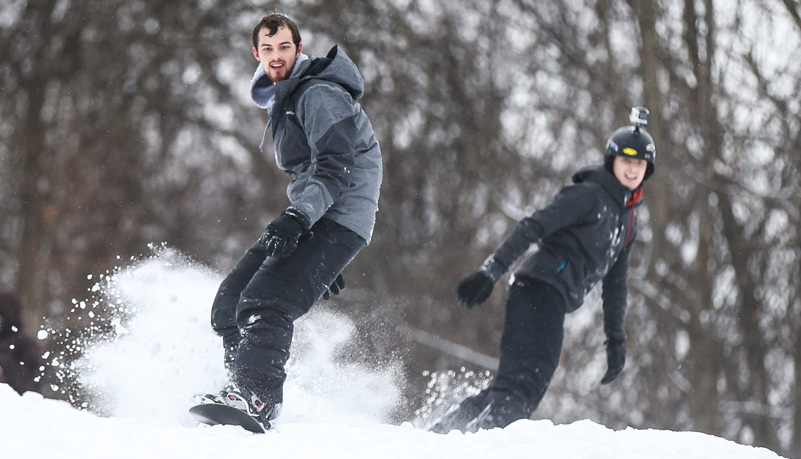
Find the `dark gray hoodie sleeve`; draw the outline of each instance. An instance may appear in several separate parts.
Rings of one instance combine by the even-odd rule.
[[[625,326],[625,318],[627,307],[628,288],[627,284],[630,254],[632,244],[630,242],[620,255],[615,263],[604,278],[602,285],[602,297],[604,317],[604,330],[608,342],[613,343],[626,342]],[[637,234],[632,234],[631,239],[632,241]]]
[[[574,224],[584,218],[596,199],[592,192],[584,186],[568,185],[561,190],[549,205],[535,212],[529,217],[523,218],[490,258],[486,260],[483,268],[495,282],[514,264],[516,260],[526,252],[530,246],[560,229]]]

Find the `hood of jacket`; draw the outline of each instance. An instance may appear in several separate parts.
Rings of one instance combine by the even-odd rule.
[[[621,184],[609,170],[602,165],[585,167],[574,173],[571,178],[574,183],[591,182],[597,183],[608,193],[615,198],[615,202],[619,204],[621,208],[628,206],[640,205],[642,194],[642,185],[633,191]]]
[[[310,58],[302,53],[296,62],[291,75],[287,80],[281,81],[276,84],[271,81],[260,64],[256,70],[250,84],[251,98],[258,108],[269,109],[276,99],[291,93],[303,82],[310,79],[319,79],[336,83],[347,91],[355,101],[360,99],[364,93],[364,85],[363,80],[356,66],[352,61],[338,46],[334,46],[325,57],[314,57]]]
[[[275,96],[276,86],[267,75],[261,63],[260,62],[255,71],[250,84],[250,92],[251,98],[257,107],[267,110],[272,106]],[[298,71],[303,67],[303,63],[309,60],[308,56],[301,53],[298,57],[290,77],[297,75]]]

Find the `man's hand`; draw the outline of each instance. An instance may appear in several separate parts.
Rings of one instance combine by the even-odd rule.
[[[489,297],[492,292],[495,282],[486,271],[482,269],[464,278],[457,286],[456,290],[459,303],[469,309],[476,305],[483,303]]]
[[[341,272],[323,294],[323,299],[327,300],[333,295],[338,295],[346,286],[344,278]]]
[[[300,236],[307,232],[310,226],[309,218],[299,210],[292,207],[290,207],[268,225],[265,230],[259,241],[261,247],[270,257],[288,257],[297,247]]]
[[[607,364],[608,368],[606,373],[602,379],[600,384],[608,384],[615,380],[621,373],[625,365],[626,356],[625,341],[620,341],[614,342],[606,341]]]

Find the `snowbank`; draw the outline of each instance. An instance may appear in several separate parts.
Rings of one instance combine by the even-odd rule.
[[[400,365],[382,365],[372,369],[368,363],[339,358],[337,353],[352,336],[355,326],[345,317],[319,307],[297,323],[283,412],[272,431],[258,436],[231,426],[197,426],[186,412],[195,395],[218,389],[225,381],[220,342],[209,327],[209,307],[221,279],[218,275],[198,267],[168,250],[109,276],[101,276],[95,289],[103,294],[101,301],[74,301],[74,312],[96,329],[88,336],[51,330],[39,337],[59,335],[76,341],[72,348],[82,350],[82,358],[70,363],[67,355],[51,356],[51,364],[64,375],[70,373],[92,396],[91,411],[29,393],[20,396],[6,385],[0,383],[0,452],[4,458],[232,458],[238,457],[427,458],[483,458],[637,459],[648,458],[683,459],[764,459],[780,457],[771,451],[741,445],[705,434],[630,429],[617,432],[587,420],[561,426],[545,421],[519,421],[506,428],[467,434],[438,435],[414,427],[412,423],[388,424],[389,414],[402,400]],[[111,308],[120,315],[104,324],[97,308]]]

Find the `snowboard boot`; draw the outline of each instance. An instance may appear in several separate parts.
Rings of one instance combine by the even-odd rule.
[[[477,416],[467,427],[467,431],[475,432],[481,429],[487,430],[497,428],[504,428],[515,421],[526,418],[525,414],[517,410],[506,407],[496,401],[492,401],[482,413]]]
[[[223,404],[237,409],[246,413],[253,418],[268,430],[272,427],[270,422],[279,416],[281,409],[281,403],[269,404],[262,402],[257,396],[246,389],[233,386],[229,386],[218,394],[207,394],[201,397],[201,403]]]
[[[477,395],[469,397],[458,404],[451,406],[441,419],[430,428],[429,431],[441,434],[446,434],[452,430],[458,430],[463,433],[471,431],[475,432],[475,426],[479,417],[488,410],[490,406],[487,397],[487,393],[483,391]]]
[[[228,389],[226,389],[214,394],[210,393],[204,394],[205,395],[196,396],[196,401],[199,397],[199,404],[220,404],[225,405],[225,396],[227,395]]]

